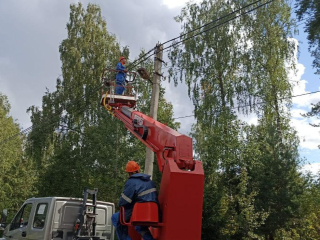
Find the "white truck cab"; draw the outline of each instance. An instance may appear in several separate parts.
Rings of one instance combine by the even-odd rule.
[[[44,198],[33,198],[26,200],[11,222],[5,227],[3,238],[5,240],[72,240],[76,221],[79,218],[81,206],[83,200],[78,198],[50,197]],[[111,217],[115,210],[114,204],[112,203],[97,201],[96,232],[97,239],[104,240],[114,240],[114,228],[111,221]]]

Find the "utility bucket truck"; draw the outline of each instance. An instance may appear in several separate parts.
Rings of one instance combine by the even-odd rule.
[[[113,95],[115,86],[113,79],[108,79],[108,69],[105,69],[102,74],[102,78],[104,85],[101,90],[102,96],[100,102],[112,115],[122,121],[127,129],[144,144],[156,154],[159,169],[162,174],[159,196],[160,210],[163,214],[160,220],[158,207],[153,203],[136,203],[133,210],[131,218],[129,222],[125,222],[124,213],[125,209],[121,209],[120,214],[120,224],[128,226],[130,236],[132,240],[140,240],[141,236],[137,235],[134,229],[135,226],[149,226],[154,239],[159,240],[201,240],[202,215],[204,180],[204,173],[201,161],[193,160],[193,155],[192,138],[182,134],[140,112],[135,110],[136,102],[136,98],[135,93],[130,84],[128,86],[129,90],[123,95]],[[137,71],[143,79],[150,81],[149,76],[145,69],[141,68]]]
[[[133,76],[133,80],[127,82],[125,94],[121,95],[115,95],[116,81],[108,77],[118,71],[105,69],[102,74],[102,84],[100,104],[111,114],[122,122],[127,129],[144,144],[156,154],[159,169],[162,174],[159,196],[159,206],[153,202],[135,203],[130,221],[126,222],[124,216],[125,209],[120,209],[120,223],[127,226],[132,240],[141,240],[141,236],[135,231],[134,226],[149,226],[154,239],[159,240],[201,240],[202,214],[204,179],[204,173],[201,161],[193,160],[192,139],[178,132],[142,113],[135,110],[136,102],[136,93],[131,84],[137,75],[133,72],[127,74]],[[6,226],[5,222],[0,222],[0,227],[5,227],[4,240],[61,240],[113,240],[114,230],[110,219],[115,210],[115,204],[97,201],[96,190],[85,189],[83,199],[57,197],[39,198],[31,198],[26,201],[10,223]],[[138,72],[142,78],[150,81],[149,76],[145,69],[140,68]],[[88,201],[88,194],[92,194],[92,201]],[[159,213],[162,212],[162,218]]]

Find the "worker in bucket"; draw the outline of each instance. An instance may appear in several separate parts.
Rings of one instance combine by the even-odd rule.
[[[122,95],[125,89],[125,84],[126,72],[127,72],[125,64],[126,64],[126,58],[121,56],[119,59],[119,62],[117,64],[116,69],[118,72],[116,76],[116,89],[115,94],[118,95]]]
[[[133,209],[135,203],[140,202],[154,202],[158,203],[157,191],[154,182],[149,178],[152,176],[141,173],[139,173],[140,167],[135,161],[129,161],[126,166],[125,170],[128,174],[129,178],[126,183],[123,191],[119,200],[119,206],[124,207],[125,213],[125,220],[126,222],[130,221]],[[113,214],[111,219],[113,224],[116,228],[116,232],[119,240],[131,240],[128,234],[128,227],[120,224],[119,213],[119,212]],[[135,229],[142,237],[145,240],[154,240],[147,226],[136,226]]]

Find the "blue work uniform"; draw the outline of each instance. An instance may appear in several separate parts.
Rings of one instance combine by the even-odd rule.
[[[131,217],[133,209],[135,203],[142,202],[156,202],[158,205],[158,200],[157,193],[155,185],[150,178],[150,175],[140,173],[136,173],[131,176],[130,177],[125,184],[125,186],[120,198],[119,203],[120,208],[123,206],[125,210],[125,221],[129,221]],[[131,239],[128,234],[128,230],[127,226],[121,225],[119,219],[119,212],[112,215],[112,220],[113,224],[116,228],[116,232],[119,240],[129,240]],[[141,235],[144,240],[154,240],[147,226],[136,226],[135,229]]]
[[[125,83],[126,73],[123,71],[127,68],[120,62],[118,62],[116,66],[116,70],[118,70],[118,72],[116,76],[116,89],[115,94],[120,95],[124,92],[125,88]]]

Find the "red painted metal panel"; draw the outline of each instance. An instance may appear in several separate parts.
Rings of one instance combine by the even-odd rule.
[[[150,223],[150,226],[153,223],[158,223],[159,221],[159,212],[157,203],[153,202],[146,202],[144,203],[136,203],[134,207],[130,221],[132,224],[137,225],[138,225],[137,222],[146,222]]]
[[[141,235],[135,230],[134,226],[128,226],[128,233],[131,239],[132,240],[142,240]]]
[[[163,173],[161,183],[159,194],[159,199],[163,222],[159,228],[153,229],[152,227],[152,232],[157,240],[201,240],[202,213],[204,181],[204,174],[201,162],[193,160],[192,139],[147,116],[140,112],[130,110],[131,114],[130,118],[123,114],[120,109],[113,109],[115,116],[123,122],[128,130],[132,132],[137,138],[156,153],[158,162],[159,169]],[[148,134],[144,140],[142,137],[144,129],[143,126],[148,128]]]
[[[196,161],[195,167],[193,171],[187,171],[179,169],[173,161],[169,161],[165,166],[162,178],[159,197],[160,205],[163,215],[164,228],[159,229],[159,240],[168,240],[172,239],[177,240],[201,240],[202,212],[203,198],[204,176],[201,162]]]

